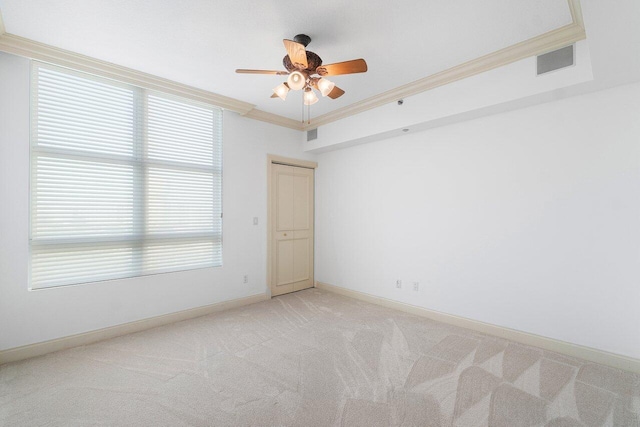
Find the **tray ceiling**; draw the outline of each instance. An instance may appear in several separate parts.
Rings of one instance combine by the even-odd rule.
[[[331,79],[347,93],[336,101],[324,98],[311,107],[313,116],[318,116],[569,24],[573,21],[567,2],[555,0],[486,0],[481,2],[469,0],[386,1],[378,0],[326,1],[319,3],[273,0],[259,1],[151,0],[105,1],[89,0],[0,0],[0,7],[8,33],[117,64],[254,104],[258,109],[299,120],[302,109],[301,92],[291,92],[286,101],[270,98],[272,88],[284,80],[280,76],[238,75],[233,71],[238,68],[283,69],[281,62],[285,53],[282,40],[304,32],[313,38],[308,48],[321,56],[326,64],[363,57],[368,61],[369,71],[364,74],[337,76]]]

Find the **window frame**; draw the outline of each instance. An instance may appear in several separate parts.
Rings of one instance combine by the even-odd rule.
[[[224,267],[223,187],[224,180],[223,152],[224,148],[223,127],[223,109],[215,105],[136,85],[114,79],[33,59],[30,68],[30,102],[29,169],[29,251],[28,290],[54,289],[59,287],[83,285],[106,281],[126,279],[158,274]],[[48,155],[55,157],[131,166],[133,173],[133,233],[116,237],[34,238],[34,163],[37,158]],[[129,90],[133,92],[133,135],[131,156],[110,154],[39,146],[36,137],[35,127],[37,122],[38,72],[42,68]],[[148,229],[149,208],[148,195],[149,170],[154,167],[169,170],[210,174],[212,178],[212,225],[219,224],[219,231],[205,231],[169,233],[150,233]],[[212,140],[212,159],[218,158],[210,167],[187,162],[153,159],[148,156],[148,134],[149,126],[148,105],[150,96],[208,110],[212,112],[212,128],[219,135]],[[83,279],[51,285],[33,287],[32,266],[34,248],[38,251],[59,248],[104,248],[126,244],[138,253],[131,258],[131,271],[117,275],[97,276],[88,280]],[[177,243],[182,242],[212,242],[214,254],[219,251],[218,261],[213,257],[210,265],[159,268],[151,269],[145,268],[144,250],[163,243]],[[216,218],[216,200],[219,207],[219,218]]]

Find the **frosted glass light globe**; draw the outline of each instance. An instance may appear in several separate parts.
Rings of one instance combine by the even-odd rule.
[[[294,90],[298,90],[303,89],[306,84],[306,76],[299,71],[295,71],[290,73],[287,80],[290,89]]]
[[[305,91],[304,96],[304,104],[307,105],[312,105],[318,102],[318,98],[312,89],[309,88],[309,89]]]
[[[318,90],[320,91],[323,97],[328,95],[334,88],[335,87],[335,83],[334,83],[329,80],[325,78],[321,78],[317,83]]]

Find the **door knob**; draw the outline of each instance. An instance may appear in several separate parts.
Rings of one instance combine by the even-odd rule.
[[[284,234],[285,238],[287,235],[285,232]]]

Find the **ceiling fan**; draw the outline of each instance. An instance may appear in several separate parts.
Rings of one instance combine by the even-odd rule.
[[[346,93],[325,77],[331,76],[367,72],[367,65],[364,59],[358,59],[337,63],[323,65],[322,60],[316,53],[306,50],[306,46],[311,42],[311,38],[304,34],[295,35],[294,40],[283,39],[284,45],[287,52],[283,59],[283,64],[287,71],[236,69],[237,73],[255,74],[288,75],[287,81],[274,88],[272,98],[279,97],[284,101],[290,90],[304,90],[303,100],[305,105],[313,105],[319,100],[313,89],[318,90],[322,95],[335,99]]]

